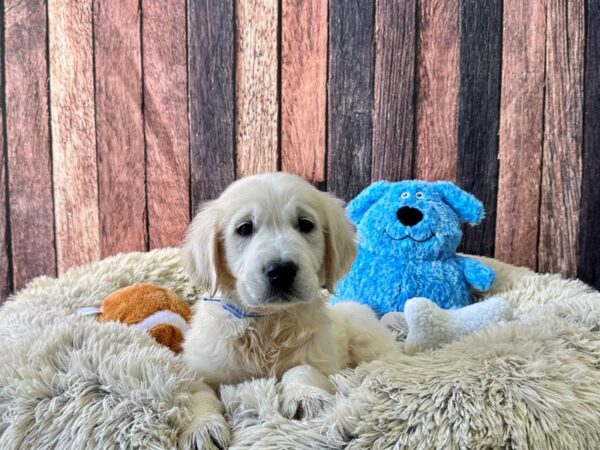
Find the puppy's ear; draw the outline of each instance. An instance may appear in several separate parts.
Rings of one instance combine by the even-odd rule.
[[[356,256],[357,251],[354,227],[348,218],[342,201],[327,193],[321,193],[322,199],[322,215],[325,237],[325,253],[323,266],[325,278],[325,283],[327,290],[333,293],[334,286],[337,281],[346,275]]]
[[[484,216],[484,211],[483,204],[476,197],[460,188],[453,183],[448,181],[439,181],[434,184],[437,190],[440,194],[445,203],[449,205],[459,217],[460,221],[472,225],[476,225],[481,222]]]
[[[182,250],[182,255],[184,263],[192,280],[206,288],[211,296],[215,294],[219,287],[222,264],[219,223],[222,215],[213,202],[206,202],[201,208],[188,228]]]
[[[347,206],[348,216],[355,224],[359,223],[363,216],[369,209],[372,206],[387,192],[390,186],[390,183],[386,181],[379,181],[372,184],[359,193]]]

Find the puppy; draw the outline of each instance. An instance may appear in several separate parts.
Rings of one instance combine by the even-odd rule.
[[[313,417],[332,401],[332,388],[326,376],[342,369],[372,359],[394,347],[393,338],[367,306],[349,302],[330,307],[324,285],[330,293],[336,281],[345,275],[356,255],[355,232],[339,200],[318,190],[300,178],[286,173],[270,173],[243,178],[230,185],[218,199],[204,204],[190,226],[183,248],[184,260],[194,281],[208,288],[207,298],[197,304],[183,347],[183,359],[198,375],[192,395],[193,420],[184,429],[181,438],[182,448],[206,448],[227,447],[230,437],[228,426],[223,415],[223,407],[214,390],[221,384],[238,383],[252,378],[274,376],[281,379],[282,397],[281,412],[288,417]]]

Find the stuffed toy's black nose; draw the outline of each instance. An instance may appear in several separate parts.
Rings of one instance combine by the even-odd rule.
[[[282,291],[289,290],[293,283],[298,269],[296,264],[290,261],[286,262],[277,261],[279,262],[273,262],[267,265],[264,270],[271,286]]]
[[[405,206],[398,209],[396,213],[398,219],[403,225],[411,227],[419,223],[423,218],[423,213],[419,209],[407,206]]]

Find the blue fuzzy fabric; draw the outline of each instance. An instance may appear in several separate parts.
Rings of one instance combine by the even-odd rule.
[[[392,183],[383,181],[372,184],[347,205],[347,211],[351,220],[356,224],[359,240],[357,257],[348,275],[335,286],[336,296],[332,298],[333,303],[344,300],[356,300],[369,305],[380,315],[394,311],[402,311],[407,300],[414,297],[426,297],[444,308],[457,308],[471,304],[473,300],[471,288],[484,292],[489,290],[495,278],[494,270],[476,260],[455,254],[462,237],[461,223],[476,225],[483,219],[484,211],[481,201],[448,181],[431,182],[411,180]]]

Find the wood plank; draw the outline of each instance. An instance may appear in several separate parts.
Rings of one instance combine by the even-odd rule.
[[[483,202],[486,213],[483,223],[475,227],[466,227],[460,251],[489,256],[494,255],[496,210],[498,183],[498,135],[500,115],[500,86],[502,43],[502,0],[490,0],[483,2],[476,0],[462,0],[460,6],[460,83],[458,103],[458,112],[457,181],[460,186],[473,194]]]
[[[391,0],[376,2],[375,44],[376,48],[375,65],[375,79],[373,125],[372,178],[377,179],[398,180],[412,177],[415,114],[414,103],[415,98],[416,18],[416,0]]]
[[[56,235],[57,263],[59,273],[72,266],[86,263],[99,257],[99,238],[96,147],[94,112],[93,50],[92,35],[92,0],[73,2],[69,0],[48,0],[48,23],[50,72],[51,122]]]
[[[329,4],[329,55],[328,128],[328,153],[327,178],[328,190],[341,198],[348,200],[355,196],[371,182],[372,132],[374,36],[374,2],[360,2],[344,0],[331,0]]]
[[[546,25],[546,65],[544,131],[541,188],[540,215],[540,230],[538,254],[538,270],[545,272],[560,272],[567,276],[574,277],[577,272],[577,254],[581,198],[583,87],[584,15],[584,0],[547,0]]]
[[[185,0],[172,0],[167,9],[161,0],[147,0],[142,3],[142,14],[144,93],[144,122],[146,141],[146,184],[148,208],[148,240],[150,249],[179,245],[182,239],[190,217],[189,186],[189,150],[187,100],[186,21]]]
[[[418,27],[419,31],[417,68],[418,82],[416,131],[416,150],[414,168],[416,178],[431,180],[439,179],[456,180],[457,138],[457,102],[459,83],[459,15],[458,0],[419,0]]]
[[[48,106],[48,73],[46,47],[46,8],[44,3],[36,0],[7,0],[5,4],[5,37],[6,117],[10,201],[11,241],[14,290],[20,290],[30,279],[43,274],[56,276],[56,262],[49,125]]]
[[[145,181],[144,132],[143,124],[142,107],[141,46],[139,0],[127,0],[113,2],[94,0],[94,32],[97,146],[98,156],[98,199],[100,219],[100,250],[102,258],[120,252],[145,250],[147,245],[147,227]]]
[[[322,183],[325,178],[324,168],[325,164],[326,87],[327,77],[327,2],[308,2],[301,0],[282,0],[282,63],[281,70],[282,88],[281,97],[281,150],[282,170],[295,173],[314,183]]]
[[[278,56],[277,52],[278,34],[278,0],[247,0],[235,2],[236,22],[236,119],[236,151],[237,155],[236,176],[240,177],[256,173],[277,170],[278,160]]]
[[[537,254],[540,177],[542,146],[545,39],[545,0],[533,0],[529,2],[518,0],[504,0],[503,52],[500,131],[499,146],[499,186],[497,210],[495,256],[504,261],[533,268],[537,267]]]
[[[600,2],[596,0],[586,0],[586,7],[587,32],[586,39],[584,100],[585,104],[583,140],[583,165],[581,203],[581,212],[578,269],[578,276],[584,281],[591,284],[600,290],[600,224],[600,216],[599,212],[600,198],[600,183],[597,178],[600,171],[600,152],[598,147],[600,140],[600,72],[598,68],[600,64],[600,27],[594,25],[600,24]]]
[[[5,138],[5,119],[4,102],[0,102],[0,305],[4,302],[6,298],[12,290],[12,270],[10,258],[11,253],[10,248],[9,222],[8,207],[8,187]],[[3,40],[0,40],[0,67],[3,73],[5,68],[4,63],[4,53]],[[0,32],[4,33],[3,12],[0,8]],[[4,77],[0,75],[0,92],[4,92]]]
[[[192,210],[195,211],[200,202],[217,197],[227,185],[235,179],[234,134],[234,23],[233,0],[188,0],[188,87],[190,123],[190,149]]]

